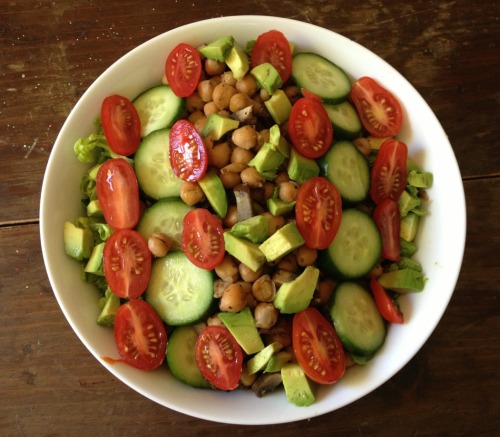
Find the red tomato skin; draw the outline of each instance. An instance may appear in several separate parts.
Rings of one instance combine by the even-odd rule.
[[[364,76],[353,83],[350,94],[350,98],[356,107],[364,128],[373,136],[382,138],[394,136],[400,131],[402,124],[402,109],[400,103],[392,93],[383,87],[371,77]]]
[[[401,220],[399,208],[397,202],[391,199],[385,199],[376,207],[373,213],[373,218],[381,234],[382,240],[382,254],[383,258],[393,261],[398,261],[401,259],[400,252],[400,222]]]
[[[251,58],[252,67],[255,67],[265,62],[272,64],[278,71],[283,82],[286,83],[290,77],[292,69],[292,55],[290,45],[286,37],[282,32],[275,30],[271,30],[260,35],[257,39],[252,49]]]
[[[114,229],[130,229],[136,226],[140,217],[140,204],[138,182],[134,171],[131,165],[122,158],[114,158],[106,161],[102,164],[98,171],[96,179],[96,188],[97,194],[106,222]]]
[[[294,352],[298,362],[308,377],[319,384],[331,384],[339,380],[345,374],[346,362],[345,353],[341,342],[332,323],[325,318],[315,307],[308,307],[307,309],[294,315],[292,325],[292,343]]]
[[[383,318],[387,321],[391,323],[401,324],[404,323],[404,318],[403,314],[396,304],[389,296],[385,290],[380,284],[375,277],[372,277],[370,281],[370,287],[372,291],[376,305]]]
[[[213,270],[223,260],[225,252],[225,246],[223,234],[224,232],[221,222],[212,214],[207,209],[201,208],[197,208],[188,212],[184,218],[181,239],[183,250],[190,261],[198,267],[207,270]]]
[[[184,118],[174,123],[169,134],[170,145],[169,152],[169,157],[172,169],[176,176],[186,181],[193,182],[200,180],[205,175],[208,165],[208,154],[203,140],[192,123]]]
[[[227,328],[220,326],[207,326],[199,335],[196,345],[195,357],[199,370],[211,385],[222,390],[233,390],[238,387],[243,363],[243,353],[241,348]],[[210,359],[210,369],[207,365],[207,359]]]
[[[123,156],[128,156],[135,153],[141,141],[141,124],[139,116],[135,107],[130,100],[125,97],[116,94],[106,97],[103,101],[101,107],[101,118],[103,131],[109,146],[116,153]]]
[[[299,230],[304,239],[307,246],[313,249],[326,249],[334,239],[340,226],[342,211],[342,203],[339,191],[333,184],[326,179],[318,176],[308,180],[299,187],[297,194],[295,209],[296,215],[296,223]]]
[[[144,370],[152,370],[158,368],[163,362],[165,358],[167,343],[167,333],[162,321],[149,304],[143,300],[132,299],[120,307],[115,315],[114,330],[115,341],[122,361],[136,368]],[[157,340],[151,343],[151,339]],[[147,345],[146,351],[143,345]]]
[[[371,179],[370,194],[373,201],[377,204],[388,198],[397,201],[406,187],[407,179],[407,165],[408,149],[405,143],[394,139],[389,139],[383,142],[378,152],[373,165],[371,175]]]
[[[172,91],[179,97],[187,97],[194,92],[198,84],[201,75],[202,69],[201,57],[195,47],[185,43],[180,43],[171,51],[167,58],[165,66],[165,74]]]
[[[302,155],[308,158],[315,159],[324,155],[330,147],[333,141],[333,126],[325,109],[317,98],[309,97],[305,97],[297,100],[293,106],[289,117],[288,126],[288,132],[292,143],[296,150]]]
[[[137,231],[126,229],[114,231],[106,242],[104,247],[103,256],[103,268],[106,279],[113,293],[121,298],[130,299],[134,299],[140,297],[147,287],[151,270],[152,257],[148,247],[147,241]]]

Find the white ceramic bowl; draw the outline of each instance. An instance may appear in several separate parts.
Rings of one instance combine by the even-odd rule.
[[[59,135],[51,153],[42,189],[40,219],[42,249],[50,281],[60,306],[72,328],[96,359],[114,375],[139,393],[166,407],[196,417],[213,421],[238,424],[275,424],[311,418],[340,408],[364,396],[384,383],[403,367],[417,352],[432,333],[446,308],[454,290],[461,265],[465,241],[466,219],[464,195],[460,172],[447,136],[431,110],[419,94],[398,72],[374,54],[351,40],[325,29],[303,22],[273,17],[251,16],[233,16],[197,22],[172,30],[153,39],[136,48],[116,62],[92,84],[72,110]],[[317,391],[317,401],[310,407],[296,407],[287,401],[283,390],[258,398],[251,392],[240,390],[229,393],[217,391],[193,389],[176,381],[165,368],[151,372],[137,370],[124,364],[109,365],[102,357],[118,357],[111,330],[97,326],[95,322],[98,313],[96,291],[80,281],[78,264],[65,255],[63,248],[63,222],[81,215],[79,184],[85,167],[77,162],[72,147],[77,138],[88,136],[93,130],[93,119],[99,112],[102,99],[109,94],[117,93],[133,98],[142,91],[160,82],[167,54],[179,41],[198,45],[224,35],[232,35],[242,44],[269,29],[280,29],[301,51],[312,51],[322,55],[339,65],[353,78],[369,74],[393,92],[403,104],[405,124],[399,137],[409,145],[410,154],[418,164],[434,174],[434,186],[429,191],[428,215],[424,220],[417,239],[419,250],[416,257],[422,264],[428,280],[424,292],[410,295],[400,300],[407,322],[401,326],[391,326],[384,347],[369,364],[350,369],[341,381],[331,386],[321,386]]]

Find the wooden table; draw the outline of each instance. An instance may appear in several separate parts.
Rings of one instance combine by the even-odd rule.
[[[242,435],[345,435],[500,434],[500,313],[499,309],[500,183],[500,2],[451,1],[409,0],[400,3],[389,0],[323,0],[172,1],[21,0],[4,2],[0,11],[0,149],[0,435]],[[184,24],[212,17],[255,13],[286,17],[314,23],[345,35],[375,52],[395,67],[417,88],[436,114],[448,134],[461,169],[466,194],[468,229],[464,262],[455,291],[445,315],[428,342],[406,366],[388,382],[364,398],[337,411],[306,421],[277,426],[247,427],[218,424],[192,418],[160,406],[134,392],[100,366],[71,330],[55,299],[44,269],[39,237],[39,197],[46,164],[54,142],[67,115],[84,91],[109,65],[131,49],[158,34]]]

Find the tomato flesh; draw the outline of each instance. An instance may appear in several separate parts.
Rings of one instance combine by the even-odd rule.
[[[251,62],[253,67],[257,66],[263,63],[269,63],[274,66],[279,73],[283,83],[286,83],[290,77],[292,69],[292,55],[289,42],[281,31],[271,30],[260,35],[257,39],[252,49],[251,58]]]
[[[133,299],[120,306],[115,316],[114,329],[114,335],[116,344],[122,361],[136,368],[147,370],[152,370],[159,367],[163,362],[165,358],[167,342],[167,334],[162,321],[149,304],[143,300],[137,300]]]
[[[400,324],[404,323],[404,318],[403,314],[394,301],[390,297],[387,293],[385,289],[380,284],[374,276],[370,281],[370,287],[372,291],[377,307],[383,318],[387,321],[391,323],[395,323]]]
[[[233,390],[238,387],[243,363],[243,353],[241,348],[227,328],[220,326],[207,326],[199,335],[196,345],[195,355],[198,368],[202,374],[213,386],[222,390]]]
[[[401,257],[400,254],[400,222],[401,220],[399,208],[397,202],[391,199],[384,199],[375,209],[373,215],[374,220],[381,233],[382,241],[382,257],[388,260],[395,261],[399,261]]]
[[[290,115],[288,125],[288,132],[292,143],[299,153],[308,158],[315,159],[321,157],[327,152],[331,145],[333,140],[333,129],[332,124],[326,111],[321,102],[311,96],[306,98],[300,98],[293,106]]]
[[[131,155],[135,153],[141,141],[141,125],[139,116],[136,109],[130,100],[125,97],[118,95],[111,95],[104,99],[101,106],[101,117],[103,132],[110,147],[115,153],[125,156]]]
[[[212,270],[223,260],[225,252],[225,246],[223,234],[224,232],[221,222],[212,214],[207,209],[201,208],[197,208],[188,212],[184,218],[181,239],[183,250],[192,263],[203,269]]]
[[[200,180],[206,172],[208,164],[208,156],[206,148],[201,137],[192,123],[187,120],[182,119],[177,121],[172,127],[169,136],[170,145],[169,150],[169,157],[172,169],[176,176],[186,181],[194,182]]]
[[[166,60],[165,69],[166,77],[173,92],[179,97],[187,97],[193,93],[197,86],[202,72],[202,65],[200,56],[195,47],[185,43],[180,43],[171,51]]]
[[[106,221],[113,229],[130,229],[136,226],[140,217],[140,206],[138,182],[134,171],[131,165],[123,158],[114,158],[104,162],[99,169],[96,178],[96,186],[97,196]]]
[[[378,152],[374,162],[371,174],[371,179],[370,194],[373,201],[377,204],[381,203],[384,199],[391,199],[397,201],[406,187],[407,179],[407,164],[408,150],[406,144],[397,140],[390,139],[383,142]]]
[[[350,97],[356,108],[365,129],[372,135],[379,138],[394,136],[400,131],[402,124],[402,111],[401,106],[393,94],[382,86],[372,78],[365,76],[354,82],[351,88]]]
[[[307,246],[313,249],[324,249],[328,247],[334,239],[340,225],[342,210],[342,206],[340,194],[338,190],[333,184],[323,177],[315,177],[308,180],[300,186],[298,190],[295,209],[296,213],[296,223],[299,230],[304,239]]]
[[[344,349],[332,323],[327,320],[316,308],[310,307],[305,310],[294,315],[292,329],[292,337],[293,349],[298,362],[308,377],[314,381],[321,384],[330,384],[335,382],[341,378],[345,372],[346,364]]]
[[[119,297],[129,299],[137,298],[142,295],[146,288],[150,277],[152,257],[145,239],[137,231],[126,229],[114,231],[106,242],[104,247],[103,256],[103,268],[106,279],[112,292]]]

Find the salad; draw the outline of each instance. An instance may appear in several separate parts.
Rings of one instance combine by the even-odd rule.
[[[166,365],[176,379],[195,387],[228,390],[251,387],[259,397],[283,385],[289,401],[302,407],[314,402],[314,385],[338,382],[349,366],[366,364],[382,346],[390,323],[405,323],[396,298],[401,294],[423,290],[426,280],[420,264],[412,258],[417,249],[413,241],[424,212],[425,190],[432,185],[432,175],[413,165],[406,144],[396,138],[403,122],[399,100],[369,76],[352,81],[335,63],[314,53],[301,52],[278,30],[269,30],[241,47],[232,36],[223,36],[198,48],[182,42],[166,58],[164,79],[132,100],[118,94],[104,98],[94,134],[78,140],[74,147],[78,160],[91,165],[80,183],[86,214],[64,225],[65,251],[82,264],[82,277],[100,290],[98,323],[113,330],[121,362],[147,371]]]

